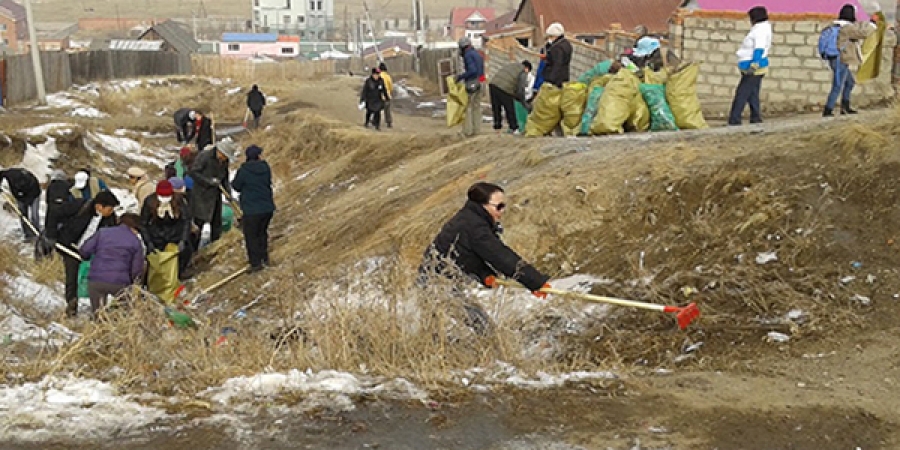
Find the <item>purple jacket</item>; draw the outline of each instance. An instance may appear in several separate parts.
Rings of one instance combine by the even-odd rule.
[[[88,276],[89,281],[123,285],[129,285],[143,275],[145,264],[144,248],[137,235],[127,225],[120,225],[115,227],[101,228],[80,247],[80,254],[86,260],[92,257],[90,270]]]

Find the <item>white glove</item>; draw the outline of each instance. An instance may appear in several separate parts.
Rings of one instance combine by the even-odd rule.
[[[365,108],[365,104],[364,102],[360,102],[358,105],[358,108],[360,111],[364,109]]]

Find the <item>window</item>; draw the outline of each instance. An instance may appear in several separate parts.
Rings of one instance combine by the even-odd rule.
[[[297,18],[297,22],[298,24],[302,24],[305,23],[305,17],[302,15],[298,15]]]
[[[287,9],[291,9],[291,0],[286,0],[286,4],[285,8]]]
[[[323,1],[319,0],[317,2],[317,8],[315,8],[319,11],[321,11],[323,10],[322,6],[322,2]]]
[[[291,16],[287,15],[286,14],[283,18],[284,20],[284,24],[286,25],[290,25],[291,23]]]
[[[0,31],[4,31],[4,32],[8,30],[7,25],[8,24],[0,24]]]
[[[240,51],[240,44],[228,44],[228,51]]]
[[[260,1],[258,0],[254,0],[254,5],[255,7],[259,7],[260,5]]]
[[[282,47],[281,50],[281,54],[293,55],[294,53],[294,48],[290,47]]]
[[[314,11],[315,9],[315,0],[310,0],[309,5],[309,9]]]

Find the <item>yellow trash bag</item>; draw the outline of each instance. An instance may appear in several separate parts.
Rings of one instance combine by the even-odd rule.
[[[633,97],[630,111],[630,115],[625,125],[626,131],[644,132],[649,130],[651,121],[650,118],[650,111],[648,106],[640,92],[638,84],[638,93]]]
[[[566,136],[573,136],[578,134],[588,95],[587,85],[579,82],[571,82],[564,84],[561,100],[561,109],[563,117],[563,123],[562,128]]]
[[[666,83],[668,79],[668,73],[666,69],[661,70],[657,72],[653,71],[646,67],[643,72],[644,78],[643,83],[648,84],[657,84],[661,85]]]
[[[598,77],[594,77],[588,87],[588,91],[592,90],[596,86],[604,87],[605,88],[615,75],[612,74],[608,74]]]
[[[591,125],[591,133],[597,135],[624,133],[624,124],[632,115],[632,110],[635,106],[634,101],[635,96],[639,96],[639,81],[635,75],[627,70],[620,70],[607,84],[599,102],[598,111]],[[646,116],[649,118],[649,111]]]
[[[525,132],[526,137],[539,137],[544,136],[552,132],[560,122],[562,118],[562,114],[560,106],[562,97],[563,90],[549,83],[544,83],[541,87],[539,92],[535,100],[531,114],[529,114]]]
[[[677,126],[681,129],[702,129],[709,127],[703,116],[701,105],[697,95],[696,84],[700,68],[699,64],[694,63],[687,66],[677,72],[670,74],[666,86],[666,98],[674,115]]]
[[[154,252],[147,256],[148,268],[147,285],[149,291],[161,299],[164,303],[169,304],[173,303],[175,299],[175,293],[180,285],[178,274],[179,265],[177,244],[168,244],[164,251]]]
[[[856,80],[860,83],[875,79],[879,76],[881,67],[883,50],[884,39],[887,27],[886,19],[884,13],[880,11],[876,13],[878,17],[877,27],[876,31],[866,38],[861,47],[862,61],[857,73]]]
[[[457,83],[454,76],[448,76],[446,82],[448,87],[447,104],[446,108],[447,116],[447,127],[454,127],[460,125],[464,121],[466,109],[468,105],[468,94],[463,83]]]

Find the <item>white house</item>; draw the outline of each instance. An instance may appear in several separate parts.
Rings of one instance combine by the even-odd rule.
[[[253,20],[254,30],[258,32],[273,33],[296,35],[307,41],[326,40],[330,31],[334,30],[334,0],[253,0]]]

